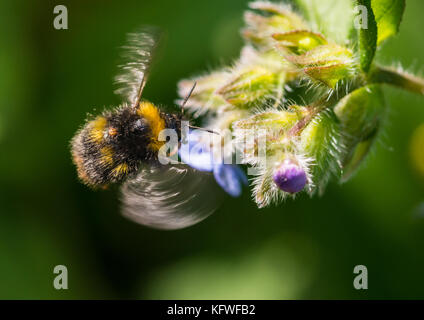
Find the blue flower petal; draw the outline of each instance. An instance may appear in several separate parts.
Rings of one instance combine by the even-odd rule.
[[[239,166],[235,165],[234,166],[234,170],[237,175],[237,176],[239,180],[243,185],[248,186],[248,179],[246,175],[242,169]]]
[[[223,189],[226,192],[231,196],[236,197],[240,196],[242,192],[242,185],[247,179],[244,174],[242,170],[236,165],[222,164],[216,164],[214,167],[214,177],[217,182]]]
[[[187,139],[188,143],[182,145],[179,150],[179,154],[182,161],[192,167],[198,170],[203,171],[212,172],[214,165],[213,160],[213,156],[209,148],[200,141],[200,136],[194,133],[190,133]]]
[[[209,151],[204,149],[205,148],[200,146],[191,149],[187,148],[180,148],[179,154],[182,161],[192,167],[198,170],[203,171],[211,172],[213,169],[213,160],[212,155]]]

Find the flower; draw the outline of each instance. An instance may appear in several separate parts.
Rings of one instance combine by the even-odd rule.
[[[188,135],[187,139],[187,143],[183,144],[179,151],[180,158],[185,163],[199,171],[212,172],[217,183],[226,193],[233,197],[238,197],[241,195],[243,185],[248,185],[248,181],[244,172],[236,165],[223,163],[223,158],[215,159],[213,151],[210,147],[210,134],[206,132],[200,132],[200,130],[191,130]]]
[[[296,0],[298,11],[287,5],[273,3],[269,1],[255,1],[249,4],[250,9],[245,14],[245,27],[241,30],[245,42],[239,57],[229,66],[194,79],[181,81],[179,85],[180,98],[184,99],[196,80],[199,84],[187,106],[195,117],[205,116],[204,122],[207,126],[231,132],[234,150],[242,165],[250,166],[248,172],[252,177],[252,194],[259,208],[280,202],[301,192],[311,195],[323,193],[330,179],[334,178],[344,182],[351,178],[363,162],[377,140],[386,117],[387,110],[381,86],[385,83],[424,95],[424,80],[399,68],[381,66],[374,61],[376,50],[385,39],[397,33],[404,9],[404,1],[398,1],[389,15],[385,5],[371,5],[371,1],[358,1],[367,7],[369,28],[352,28],[355,19],[354,4],[351,0],[320,0],[320,5],[314,0]],[[187,163],[202,170],[213,171],[219,184],[228,189],[233,181],[239,182],[240,178],[233,167],[224,168],[221,160],[216,168],[206,142]],[[239,190],[239,184],[235,184],[232,189]]]
[[[282,163],[274,173],[273,180],[278,187],[282,190],[286,192],[294,194],[302,191],[305,186],[307,182],[307,176],[303,168],[297,165],[294,161],[287,159]]]

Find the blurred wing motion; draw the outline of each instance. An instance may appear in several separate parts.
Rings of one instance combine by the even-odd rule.
[[[159,229],[181,229],[195,224],[203,220],[213,213],[219,205],[223,195],[222,191],[215,182],[212,174],[198,171],[187,166],[170,166],[145,168],[133,179],[128,180],[122,187],[123,215],[137,223]]]
[[[136,32],[127,34],[127,44],[122,47],[122,58],[126,63],[119,65],[120,72],[115,78],[115,83],[118,87],[115,91],[115,93],[120,95],[131,105],[137,105],[140,99],[143,90],[146,83],[151,64],[159,43],[161,33],[159,30],[153,27],[145,27]]]

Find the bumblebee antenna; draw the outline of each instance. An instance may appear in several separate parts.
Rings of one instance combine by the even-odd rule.
[[[180,106],[181,108],[182,113],[184,116],[185,107],[195,88],[197,84],[197,82],[195,81],[192,87],[187,95],[184,99]],[[199,126],[188,125],[189,128],[196,129],[219,135],[221,135],[217,132],[209,129],[198,127]]]
[[[138,89],[136,99],[133,105],[133,108],[137,108],[140,103],[142,94],[143,91],[147,81],[147,77],[145,75],[142,80]]]
[[[186,105],[194,90],[197,84],[197,82],[195,81],[192,87],[187,95],[184,99],[180,106],[181,108],[182,114],[184,114],[185,109],[185,105]]]
[[[189,128],[205,131],[210,133],[219,135],[221,134],[213,130],[200,127],[191,125],[188,125]]]

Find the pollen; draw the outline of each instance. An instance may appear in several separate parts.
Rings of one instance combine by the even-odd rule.
[[[117,176],[126,175],[128,172],[128,165],[125,163],[123,163],[118,165],[112,170],[112,174],[115,176]]]
[[[159,109],[156,106],[149,102],[141,102],[137,110],[137,114],[142,117],[146,119],[149,123],[151,130],[151,141],[149,145],[150,148],[157,151],[165,143],[158,140],[159,135],[161,131],[165,129],[165,120],[161,117]]]
[[[94,142],[99,143],[103,140],[104,133],[103,133],[107,123],[107,119],[103,116],[99,116],[91,122],[91,129],[89,135],[90,139]]]
[[[112,136],[116,136],[118,133],[117,129],[113,127],[110,127],[108,130],[108,135],[114,137]]]

